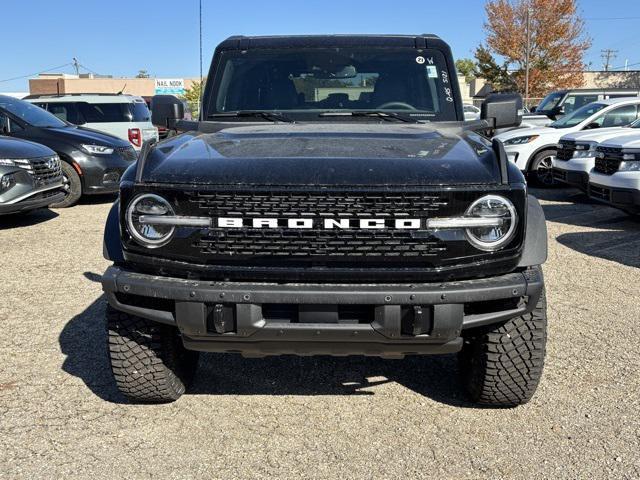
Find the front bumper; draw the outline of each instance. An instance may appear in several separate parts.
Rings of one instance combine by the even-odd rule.
[[[613,206],[633,213],[640,213],[640,189],[615,187],[591,182],[588,186],[588,196],[591,198]]]
[[[110,155],[92,155],[82,154],[73,159],[79,166],[82,173],[83,189],[83,193],[88,194],[99,194],[114,193],[118,192],[120,180],[124,172],[133,163],[125,159],[118,153],[114,153]]]
[[[178,326],[187,349],[220,352],[236,352],[248,356],[288,354],[370,355],[397,358],[409,354],[451,353],[462,348],[462,330],[500,322],[533,310],[543,290],[542,271],[537,268],[484,279],[424,284],[284,284],[198,281],[136,273],[112,265],[104,274],[102,284],[109,303],[116,309],[158,322]]]
[[[586,193],[588,187],[589,181],[589,174],[585,172],[571,170],[567,170],[557,167],[553,167],[553,173],[554,179],[558,181],[572,186],[578,188]]]

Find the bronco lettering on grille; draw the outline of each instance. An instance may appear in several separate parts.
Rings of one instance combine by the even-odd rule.
[[[239,217],[217,217],[216,222],[217,228],[265,228],[276,229],[280,228],[299,229],[359,229],[389,229],[389,228],[402,230],[411,229],[419,229],[425,227],[423,219],[415,218],[383,219],[377,218],[362,218],[348,219],[324,218],[320,219],[312,218],[290,218],[286,219],[270,217],[260,217],[247,219]]]

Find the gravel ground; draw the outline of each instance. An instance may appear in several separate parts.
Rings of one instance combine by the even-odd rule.
[[[15,218],[0,217],[0,324],[5,332],[0,341],[0,478],[197,478],[485,478],[640,478],[640,372],[640,223],[611,208],[591,203],[573,190],[534,191],[542,198],[548,221],[550,249],[546,272],[550,325],[547,365],[538,393],[528,405],[510,410],[479,409],[466,401],[459,388],[454,356],[415,358],[397,361],[353,357],[344,359],[283,357],[255,360],[228,355],[203,355],[194,388],[174,404],[158,406],[131,406],[115,391],[106,358],[100,276],[108,264],[101,256],[102,229],[112,198],[93,199],[70,209]]]

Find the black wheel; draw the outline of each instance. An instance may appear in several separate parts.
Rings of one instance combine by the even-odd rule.
[[[535,185],[543,187],[549,187],[557,185],[553,175],[553,165],[552,158],[556,156],[556,150],[545,150],[545,151],[538,153],[534,158],[528,173],[529,178]]]
[[[82,184],[79,175],[69,163],[62,161],[61,166],[63,178],[63,189],[66,196],[59,202],[49,205],[50,208],[66,208],[75,205],[82,195]]]
[[[533,312],[523,316],[513,318],[501,324],[488,326],[466,332],[464,346],[459,355],[459,364],[465,388],[473,401],[485,405],[497,407],[514,407],[528,402],[535,392],[542,374],[545,355],[547,326],[545,294],[544,290]]]
[[[183,394],[193,378],[197,367],[198,353],[185,349],[175,327],[160,324],[115,310],[111,306],[107,306],[108,347],[112,370],[117,386],[121,393],[135,402],[148,403],[162,403],[175,401]]]

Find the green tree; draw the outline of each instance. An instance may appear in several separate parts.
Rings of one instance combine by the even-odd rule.
[[[140,71],[139,69],[137,76],[136,74],[136,78],[149,78],[150,76],[147,70],[141,69]]]
[[[502,66],[498,64],[488,49],[482,46],[478,46],[475,52],[475,57],[477,61],[476,68],[477,76],[483,78],[497,91],[505,91],[517,89],[517,85],[508,70],[509,65],[506,61]]]
[[[185,89],[183,97],[187,102],[193,119],[198,118],[198,113],[199,115],[201,97],[203,88],[203,84],[206,83],[206,78],[202,81],[193,81],[190,88]]]
[[[471,82],[476,76],[476,63],[471,59],[467,58],[464,58],[456,60],[455,65],[458,73],[463,75],[467,83]]]

